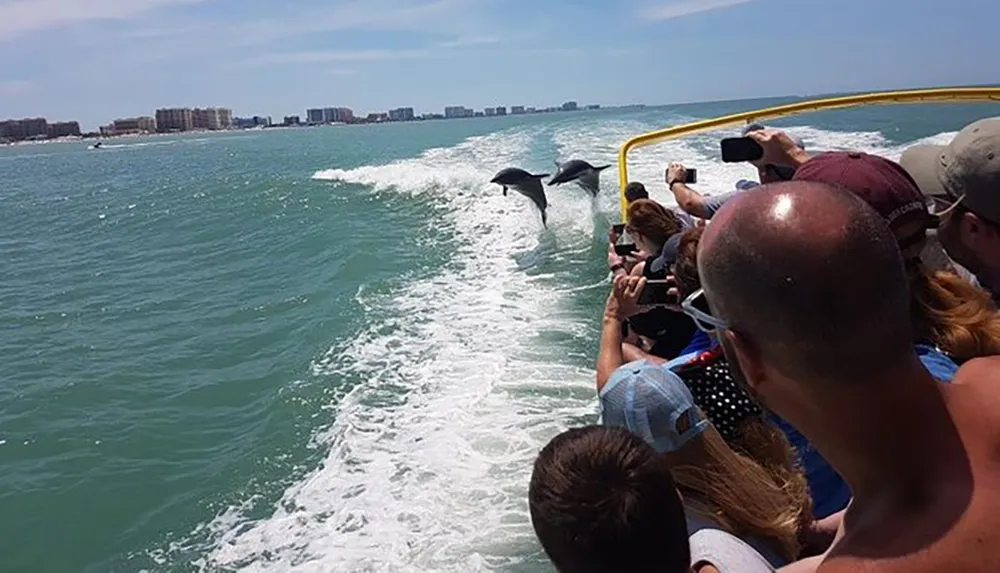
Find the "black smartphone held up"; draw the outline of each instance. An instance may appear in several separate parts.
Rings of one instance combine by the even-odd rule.
[[[747,137],[721,139],[721,145],[722,161],[728,163],[734,163],[752,161],[760,159],[764,156],[764,151],[760,144],[754,139]]]
[[[687,184],[693,184],[697,183],[697,169],[692,168],[686,170],[686,175],[684,183]]]
[[[674,305],[678,304],[678,298],[676,294],[668,292],[675,287],[674,281],[662,280],[648,280],[639,296],[637,303],[640,305]]]
[[[625,225],[624,223],[620,223],[618,224],[614,224],[612,227],[614,234],[619,235],[623,234],[625,229]]]
[[[627,256],[637,251],[636,245],[632,243],[628,243],[626,244],[618,244],[614,246],[615,253],[619,256]]]

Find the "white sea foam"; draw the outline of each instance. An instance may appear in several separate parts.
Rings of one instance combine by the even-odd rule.
[[[524,561],[539,558],[527,516],[526,490],[533,457],[549,438],[569,425],[594,417],[593,372],[562,354],[545,335],[578,336],[595,317],[579,317],[564,306],[570,293],[581,285],[555,285],[546,277],[524,272],[525,262],[550,256],[544,236],[559,236],[559,249],[570,251],[587,249],[594,235],[591,198],[571,185],[550,191],[549,231],[543,231],[533,205],[515,193],[505,198],[487,182],[495,171],[512,164],[542,168],[553,159],[583,158],[594,163],[613,162],[618,144],[636,132],[654,127],[631,122],[596,121],[549,131],[512,131],[472,138],[454,147],[431,150],[416,158],[380,165],[317,172],[314,179],[365,185],[375,193],[403,193],[442,202],[448,206],[448,223],[463,240],[451,273],[408,284],[397,292],[379,295],[357,294],[361,305],[393,318],[371,324],[354,339],[337,343],[312,366],[317,374],[359,377],[364,381],[334,407],[334,423],[315,438],[327,454],[321,466],[287,490],[269,518],[247,523],[242,508],[231,508],[207,526],[218,542],[200,564],[204,570],[277,571],[483,571],[525,569]],[[655,198],[673,199],[660,182],[665,161],[678,160],[698,168],[703,189],[721,192],[732,188],[733,180],[754,175],[751,167],[718,163],[712,151],[716,133],[642,149],[633,155],[631,178],[647,182]],[[902,150],[872,133],[837,133],[801,127],[793,130],[814,150],[851,147],[892,155]],[[612,217],[617,208],[615,168],[604,177],[600,206]],[[527,157],[535,138],[548,138],[556,146],[558,158]],[[929,140],[947,141],[946,134]]]
[[[585,324],[559,308],[564,295],[545,285],[545,277],[524,274],[512,254],[528,255],[540,247],[541,224],[533,206],[517,195],[505,197],[487,181],[497,170],[521,159],[529,136],[516,132],[474,138],[453,148],[432,150],[418,158],[385,165],[318,172],[314,178],[368,185],[375,191],[433,196],[448,203],[457,234],[467,240],[456,255],[457,272],[413,283],[384,299],[368,300],[362,291],[361,303],[390,309],[391,321],[373,325],[355,339],[335,346],[313,366],[317,373],[362,376],[366,381],[337,405],[336,422],[316,439],[330,452],[322,466],[288,491],[272,516],[247,528],[235,526],[231,512],[215,523],[224,530],[216,549],[203,563],[207,569],[236,566],[248,571],[484,571],[522,560],[536,550],[526,514],[525,492],[532,460],[539,447],[572,419],[594,414],[592,372],[534,342],[541,333],[561,332],[574,337]],[[593,234],[590,199],[582,193],[553,192],[548,231],[571,237]]]

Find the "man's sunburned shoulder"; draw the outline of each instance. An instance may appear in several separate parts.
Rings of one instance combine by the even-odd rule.
[[[964,385],[985,385],[992,386],[1000,382],[1000,356],[992,356],[990,357],[977,358],[965,363],[958,371],[954,379],[953,384]],[[1000,387],[996,387],[996,391],[1000,395]]]

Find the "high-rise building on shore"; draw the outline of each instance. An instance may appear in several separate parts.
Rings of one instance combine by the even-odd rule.
[[[301,124],[300,117],[297,115],[293,115],[291,116],[285,116],[283,119],[283,125],[288,126],[297,126]]]
[[[525,112],[525,107],[523,106],[512,106],[511,109],[511,114],[513,115],[517,115],[524,114]]]
[[[48,124],[47,136],[51,138],[78,136],[82,135],[79,123],[75,121],[70,121],[68,122],[59,122]]]
[[[315,125],[325,123],[324,118],[324,110],[319,108],[315,108],[311,109],[308,109],[306,113],[307,123],[311,125]]]
[[[461,118],[474,117],[475,113],[472,109],[465,108],[464,106],[449,106],[444,109],[446,119],[447,118]]]
[[[241,118],[234,118],[234,126],[238,128],[245,129],[259,127],[266,127],[271,125],[272,121],[270,117],[254,116],[253,117]]]
[[[414,119],[414,109],[411,107],[404,107],[402,108],[397,108],[389,111],[389,121],[410,121]]]
[[[506,107],[502,106],[498,106],[496,109],[496,115],[499,116],[505,116],[507,115],[507,111]]]
[[[342,107],[329,107],[327,108],[313,108],[307,110],[306,115],[307,123],[311,125],[338,123],[350,123],[354,121],[353,109]]]
[[[220,130],[231,129],[233,125],[232,110],[225,108],[207,108],[203,109],[194,109],[192,113],[193,128],[197,129]]]
[[[18,120],[7,120],[0,123],[0,138],[16,141],[21,141],[31,139],[43,139],[49,137],[49,127],[46,118],[26,118]]]
[[[157,131],[162,133],[166,132],[187,131],[194,129],[194,117],[191,108],[165,108],[156,110],[155,119]]]
[[[157,125],[156,121],[153,117],[143,116],[144,117],[126,118],[115,119],[112,123],[112,133],[119,135],[125,134],[152,133],[157,131]]]

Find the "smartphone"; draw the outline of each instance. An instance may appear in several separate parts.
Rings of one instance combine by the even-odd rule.
[[[721,145],[722,161],[728,163],[732,163],[752,161],[760,159],[764,156],[764,151],[760,144],[754,139],[747,137],[741,137],[739,138],[730,138],[722,139],[720,143]]]
[[[614,234],[619,235],[623,234],[625,229],[625,225],[624,223],[620,223],[618,224],[614,224],[612,227]]]
[[[637,251],[636,245],[632,243],[628,243],[626,244],[618,244],[614,246],[615,253],[619,256],[627,256]]]
[[[676,294],[668,292],[675,287],[674,281],[662,280],[649,280],[646,283],[637,301],[638,305],[674,305],[678,304],[678,298]]]
[[[686,170],[686,177],[684,183],[687,184],[692,184],[697,183],[697,170],[692,168]]]

